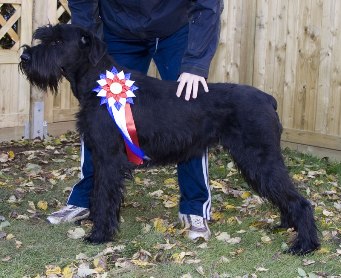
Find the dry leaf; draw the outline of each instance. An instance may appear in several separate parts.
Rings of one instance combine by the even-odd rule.
[[[2,262],[7,262],[11,260],[11,257],[9,256],[7,256],[1,259]]]
[[[15,244],[17,249],[21,247],[22,246],[22,242],[21,241],[15,240]]]
[[[174,253],[171,257],[174,261],[176,263],[183,264],[184,260],[186,256],[194,256],[196,255],[192,252],[182,252],[180,253]]]
[[[169,250],[176,246],[176,244],[170,244],[169,242],[166,244],[159,244],[159,243],[154,246],[153,248],[160,250]]]
[[[272,241],[270,237],[268,236],[263,236],[262,238],[261,236],[261,241],[264,243],[270,243]]]
[[[63,278],[72,278],[73,276],[73,268],[70,268],[70,266],[65,266],[67,267],[64,267],[62,272]]]
[[[217,189],[221,189],[225,186],[224,185],[214,180],[211,180],[210,183],[211,187]]]
[[[259,272],[266,272],[270,269],[267,269],[263,267],[260,267],[256,268],[256,271]]]
[[[149,266],[153,266],[156,265],[147,261],[139,260],[131,260],[132,263],[136,265],[142,267]]]
[[[316,262],[314,260],[304,259],[303,260],[303,265],[306,266],[314,264]]]
[[[45,201],[40,200],[39,202],[38,200],[37,207],[42,210],[47,210],[48,206],[47,202]]]
[[[94,269],[92,269],[90,268],[88,263],[83,263],[81,264],[80,264],[78,268],[77,275],[80,277],[86,277],[93,274],[95,274],[98,272]]]
[[[52,265],[48,265],[47,267],[46,265],[46,269],[45,273],[47,276],[52,275],[58,275],[62,273],[60,272],[62,272],[60,267],[58,266]]]
[[[14,235],[10,233],[11,234],[7,234],[6,239],[6,240],[10,240],[16,237]]]
[[[212,220],[217,221],[223,218],[223,214],[220,212],[213,212],[211,218],[212,216]]]
[[[85,232],[83,228],[73,228],[75,229],[70,229],[67,233],[68,237],[72,239],[79,239],[85,236]]]
[[[200,275],[205,276],[205,274],[204,270],[202,266],[200,266],[196,268],[196,270]]]
[[[166,208],[172,208],[177,206],[178,204],[178,202],[176,201],[174,201],[170,199],[163,202],[163,203]]]
[[[152,192],[147,195],[150,195],[152,197],[161,198],[161,197],[163,194],[164,193],[163,190],[159,190]]]
[[[229,240],[231,238],[229,234],[225,232],[220,233],[216,238],[218,239],[216,240],[228,242],[226,241]]]
[[[155,218],[153,222],[154,227],[155,231],[156,231],[160,233],[165,233],[167,231],[167,227],[164,220],[160,218]]]
[[[164,179],[164,184],[167,185],[176,185],[177,182],[176,181],[174,178],[169,178],[165,180]]]
[[[232,244],[236,244],[240,243],[241,239],[240,237],[233,237],[235,238],[231,238],[226,241],[227,243]]]
[[[250,197],[251,195],[251,193],[246,191],[242,193],[241,196],[242,199],[246,199]]]

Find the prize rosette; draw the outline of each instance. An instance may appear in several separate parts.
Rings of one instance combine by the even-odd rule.
[[[130,105],[134,105],[133,98],[137,96],[133,92],[139,88],[133,84],[135,81],[130,80],[131,73],[126,74],[122,71],[118,72],[114,66],[112,70],[100,75],[100,79],[96,82],[100,85],[92,91],[97,92],[97,96],[101,98],[100,105],[106,105],[108,111],[111,117],[118,127],[125,141],[128,160],[139,165],[143,163],[143,159],[147,159],[143,152],[139,147],[136,129]]]

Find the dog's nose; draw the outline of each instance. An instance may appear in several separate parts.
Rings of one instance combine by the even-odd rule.
[[[31,57],[28,53],[23,53],[20,57],[20,58],[22,62],[26,62],[30,61]]]

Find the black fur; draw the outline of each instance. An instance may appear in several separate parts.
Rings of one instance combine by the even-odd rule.
[[[86,143],[92,151],[94,167],[94,187],[91,200],[91,215],[94,225],[91,233],[86,239],[91,242],[99,243],[110,241],[118,229],[120,211],[124,190],[124,180],[133,166],[127,160],[123,139],[104,106],[100,106],[98,97],[92,92],[100,75],[114,66],[127,72],[132,72],[131,78],[139,88],[132,109],[140,145],[153,164],[177,163],[202,154],[208,147],[220,144],[229,152],[248,183],[261,196],[266,198],[279,208],[281,215],[281,225],[286,228],[292,227],[297,231],[297,235],[288,252],[299,254],[305,254],[319,248],[319,242],[312,209],[310,203],[298,193],[289,177],[280,149],[280,138],[282,129],[276,110],[276,100],[271,96],[253,87],[234,84],[209,84],[209,94],[200,90],[198,98],[190,101],[175,97],[177,82],[161,81],[118,66],[106,52],[105,44],[91,34],[78,27],[70,25],[43,26],[34,33],[34,38],[40,40],[39,44],[33,47],[25,46],[20,67],[31,83],[45,90],[49,88],[56,92],[59,82],[64,75],[71,84],[72,89],[80,104],[80,111],[77,117],[77,126]]]

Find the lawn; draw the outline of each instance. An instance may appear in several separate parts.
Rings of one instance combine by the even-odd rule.
[[[341,164],[283,149],[287,166],[298,190],[312,202],[322,244],[320,251],[306,256],[292,256],[284,252],[294,235],[294,231],[272,229],[279,221],[279,213],[275,208],[251,191],[238,172],[230,158],[220,147],[210,150],[210,182],[212,189],[213,212],[211,224],[212,238],[207,242],[201,241],[193,243],[187,239],[177,220],[178,189],[175,166],[136,170],[133,179],[127,182],[127,193],[122,213],[121,230],[112,243],[100,245],[85,244],[81,239],[91,228],[91,221],[53,226],[46,222],[46,216],[63,205],[73,185],[79,178],[79,138],[74,132],[45,140],[23,140],[12,142],[0,143],[0,277],[167,277],[341,277]]]

